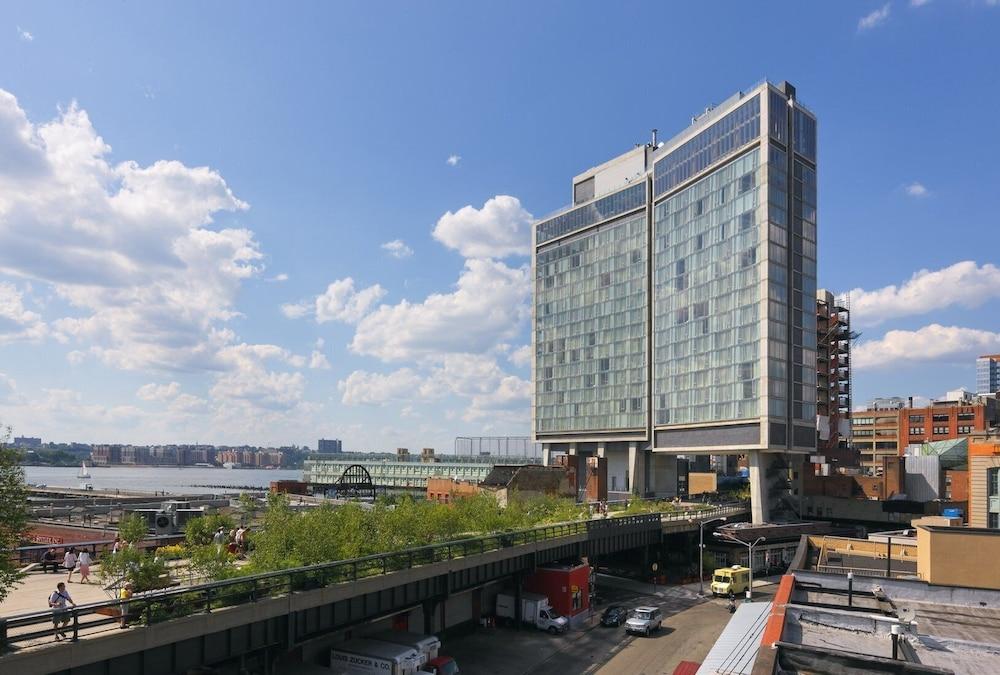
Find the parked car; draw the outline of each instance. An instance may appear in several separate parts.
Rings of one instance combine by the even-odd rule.
[[[654,630],[659,630],[662,620],[662,613],[659,608],[647,606],[637,607],[625,623],[626,631],[630,633],[642,634],[648,637]]]
[[[604,626],[621,626],[628,619],[628,612],[625,607],[615,605],[607,608],[603,613],[601,619],[601,624]]]

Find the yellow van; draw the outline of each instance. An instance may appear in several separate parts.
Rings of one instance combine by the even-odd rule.
[[[736,565],[716,569],[713,573],[711,588],[712,594],[718,596],[739,595],[745,592],[749,587],[749,579],[750,572],[749,568]]]

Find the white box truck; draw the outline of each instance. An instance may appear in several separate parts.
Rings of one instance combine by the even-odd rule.
[[[367,636],[367,638],[411,647],[421,653],[423,660],[421,672],[436,675],[457,675],[459,671],[458,665],[452,657],[440,653],[441,641],[435,636],[416,633],[407,631],[387,630]]]
[[[359,639],[341,644],[331,649],[330,662],[332,672],[342,675],[414,675],[419,672],[424,658],[419,652],[411,647],[373,640]]]
[[[550,604],[546,596],[533,593],[523,592],[521,596],[521,618],[523,622],[533,625],[539,629],[547,631],[553,634],[564,632],[568,627],[568,620],[557,612]],[[497,607],[496,614],[498,618],[506,619],[510,622],[515,621],[515,595],[508,593],[498,593],[497,598]]]

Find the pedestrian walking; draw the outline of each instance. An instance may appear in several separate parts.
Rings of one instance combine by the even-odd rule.
[[[220,526],[213,537],[213,543],[215,543],[218,552],[222,551],[226,543],[227,538],[225,532],[224,527]]]
[[[80,574],[80,583],[89,583],[91,559],[90,553],[86,550],[82,550],[78,557],[77,564]]]
[[[55,641],[60,641],[66,638],[65,629],[70,620],[70,615],[66,608],[67,602],[74,607],[77,606],[67,591],[64,582],[59,582],[55,590],[49,597],[48,602],[49,606],[53,611],[53,620],[55,636]]]
[[[123,548],[123,543],[120,536],[116,536],[114,542],[112,550],[112,555],[116,554]]]
[[[77,560],[77,556],[75,547],[72,547],[66,551],[63,562],[64,568],[68,571],[67,582],[72,582],[72,575],[76,567]]]

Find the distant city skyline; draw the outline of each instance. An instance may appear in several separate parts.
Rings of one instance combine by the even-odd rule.
[[[524,435],[530,432],[531,223],[573,199],[566,179],[648,140],[650,128],[681,129],[707,106],[766,77],[793,82],[818,118],[819,286],[850,298],[853,327],[862,333],[852,356],[854,402],[885,396],[932,398],[959,387],[976,390],[976,356],[1000,353],[999,183],[1000,139],[990,133],[1000,101],[992,65],[999,61],[1000,6],[988,1],[908,3],[881,5],[772,3],[728,7],[728,21],[716,22],[717,8],[700,3],[614,7],[556,3],[493,6],[396,4],[378,13],[361,4],[238,7],[234,5],[94,6],[9,2],[0,33],[0,319],[0,421],[16,435],[85,442],[314,445],[318,438],[342,438],[345,448],[452,447],[457,436]],[[671,68],[663,43],[692,63]],[[711,48],[687,26],[712,26]],[[749,35],[778,36],[782,39],[749,44]],[[637,41],[639,27],[658,37]]]

